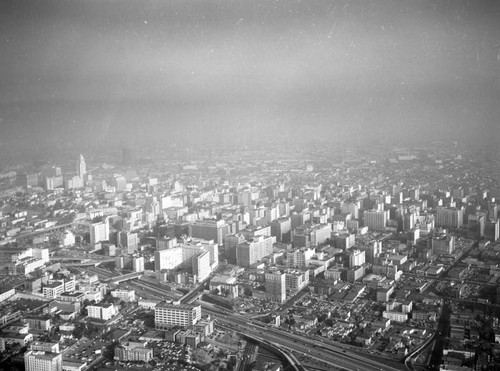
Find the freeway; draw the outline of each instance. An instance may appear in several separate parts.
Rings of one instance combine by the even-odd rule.
[[[139,278],[143,275],[144,275],[144,271],[140,271],[142,272],[133,272],[117,276],[112,277],[105,281],[108,283],[114,283],[119,284],[119,283]]]
[[[307,355],[330,365],[335,369],[341,368],[347,370],[371,371],[373,370],[396,371],[401,370],[405,366],[402,364],[396,368],[386,363],[382,363],[376,360],[369,354],[363,355],[356,352],[345,346],[336,345],[332,343],[326,343],[321,340],[317,340],[276,328],[264,326],[258,322],[253,322],[247,318],[237,314],[231,313],[225,310],[217,310],[203,302],[197,301],[202,307],[204,312],[212,315],[218,322],[222,326],[243,334],[252,336],[282,347],[288,350],[292,350],[301,353],[307,350]],[[198,287],[180,299],[184,302],[190,302],[195,301],[200,292]],[[173,294],[169,291],[158,286],[154,291],[158,294],[162,293],[166,296]]]
[[[51,257],[50,260],[52,262],[60,262],[63,266],[84,267],[92,268],[92,266],[97,266],[103,263],[108,262],[112,262],[116,259],[94,254],[82,255],[84,254],[58,254]]]
[[[161,284],[156,284],[143,280],[130,280],[125,286],[135,290],[138,293],[145,298],[157,299],[168,300],[179,300],[181,294],[174,291],[169,291],[162,287]]]
[[[276,328],[258,325],[241,316],[204,308],[204,311],[213,314],[217,317],[219,325],[226,328],[261,339],[280,346],[286,349],[295,351],[324,362],[337,369],[372,371],[373,370],[396,371],[404,368],[403,364],[397,368],[391,366],[386,363],[378,362],[369,355],[361,355],[345,347],[325,343],[320,340],[311,339],[302,335],[289,332]]]
[[[402,363],[398,369],[388,364],[377,361],[369,354],[364,355],[351,350],[348,346],[342,346],[307,337],[301,334],[292,333],[284,330],[272,327],[267,327],[258,322],[252,322],[249,318],[223,310],[217,310],[205,303],[197,301],[202,285],[196,288],[181,298],[181,302],[191,302],[196,301],[201,304],[204,311],[217,319],[219,324],[223,327],[231,329],[237,332],[257,338],[282,348],[304,354],[310,357],[328,364],[334,369],[354,370],[363,371],[381,370],[388,371],[396,371],[401,370],[404,366]],[[173,294],[160,286],[154,288],[149,285],[142,283],[141,291],[146,290],[155,294],[156,297],[163,295],[163,299]],[[131,282],[138,283],[137,279]]]
[[[255,361],[257,350],[257,345],[254,343],[250,342],[246,344],[242,357],[239,360],[237,371],[245,371],[249,366],[250,368],[251,363]]]
[[[414,364],[419,356],[421,354],[429,348],[435,344],[437,332],[436,332],[420,346],[404,357],[404,362],[407,369],[411,371],[415,371],[417,368]]]
[[[41,234],[47,234],[50,232],[60,230],[66,230],[66,228],[69,228],[73,226],[73,223],[65,223],[63,224],[57,225],[50,227],[21,234],[15,237],[13,241],[16,241],[21,240],[25,238],[32,237]]]

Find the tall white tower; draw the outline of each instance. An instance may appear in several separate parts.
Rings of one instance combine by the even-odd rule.
[[[81,178],[83,178],[86,173],[86,165],[85,160],[82,154],[80,154],[77,163],[77,175]]]

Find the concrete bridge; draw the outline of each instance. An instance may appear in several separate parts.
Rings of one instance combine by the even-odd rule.
[[[104,281],[106,282],[109,283],[119,283],[138,278],[142,277],[144,275],[144,271],[140,271],[142,272],[134,272],[118,276],[117,276]]]

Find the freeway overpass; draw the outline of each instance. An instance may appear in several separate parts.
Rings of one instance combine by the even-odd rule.
[[[373,355],[364,353],[355,350],[346,345],[338,345],[332,342],[310,338],[301,334],[297,334],[276,328],[262,325],[257,323],[253,323],[243,316],[206,308],[204,307],[204,311],[214,315],[220,325],[240,333],[261,339],[288,351],[294,351],[320,361],[327,364],[334,369],[356,370],[371,371],[375,370],[394,371],[400,371],[405,367],[403,363],[399,364],[385,360],[377,360]]]
[[[201,302],[203,311],[213,316],[221,326],[243,334],[252,336],[266,341],[275,346],[279,346],[288,351],[295,351],[301,354],[303,353],[312,358],[316,359],[329,365],[334,369],[371,371],[375,370],[394,371],[399,371],[405,367],[403,363],[398,364],[395,360],[387,360],[376,358],[371,354],[368,354],[362,350],[352,349],[348,346],[322,339],[309,338],[303,334],[296,334],[291,332],[276,328],[265,326],[257,322],[253,323],[249,318],[221,309],[222,310],[215,309],[206,303]],[[203,289],[203,282],[202,284],[179,299],[183,303],[190,303],[194,302]],[[109,279],[115,282],[125,280],[132,279],[145,272],[138,272]],[[157,291],[162,292],[161,287],[158,287]],[[165,291],[165,296],[172,293]],[[292,355],[289,356],[293,359]]]
[[[243,334],[242,333],[242,337],[255,343],[259,343],[259,346],[269,351],[278,355],[281,360],[285,360],[287,366],[284,368],[291,371],[305,371],[304,367],[290,354],[285,350],[277,344],[273,344],[267,341],[257,337],[249,335]],[[238,370],[245,370],[247,365],[247,359],[245,359],[240,363],[240,367]]]
[[[80,267],[98,266],[102,263],[109,262],[113,262],[115,259],[96,259],[85,257],[87,258],[82,258],[78,256],[73,257],[51,257],[50,260],[52,262],[59,262],[65,266]]]
[[[138,278],[142,277],[144,275],[144,271],[140,271],[142,272],[134,272],[118,276],[110,278],[111,279],[105,280],[105,282],[110,283],[119,283]]]
[[[186,304],[191,304],[200,298],[200,297],[204,290],[204,284],[210,280],[210,276],[198,283],[195,287],[183,296],[180,300],[181,303]]]

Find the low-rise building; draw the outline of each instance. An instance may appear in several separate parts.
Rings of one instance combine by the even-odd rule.
[[[130,343],[121,344],[115,347],[114,355],[114,359],[121,361],[139,361],[148,362],[153,359],[153,350],[149,348],[146,348],[146,342],[141,343],[137,342],[128,342]]]
[[[122,290],[119,289],[111,291],[112,298],[113,297],[117,298],[125,302],[133,302],[136,300],[135,295],[135,291],[133,290]]]
[[[50,330],[52,326],[52,322],[50,316],[26,316],[24,319],[24,323],[28,324],[30,330],[39,331],[48,331]]]
[[[210,280],[209,287],[210,291],[218,290],[220,294],[221,293],[227,293],[228,296],[232,298],[238,298],[238,286],[236,282],[236,277],[221,275],[217,275]]]
[[[86,369],[87,367],[87,362],[83,361],[69,360],[64,360],[63,358],[62,365],[62,371],[82,371]]]
[[[32,340],[33,342],[33,334],[29,333],[22,334],[20,333],[7,333],[0,336],[0,352],[1,352],[5,351],[7,346],[10,344],[20,344],[22,347],[28,345]]]
[[[104,320],[108,320],[112,318],[113,316],[117,314],[117,312],[116,307],[112,304],[104,304],[100,305],[91,305],[87,306],[88,313],[88,317],[93,318]]]

